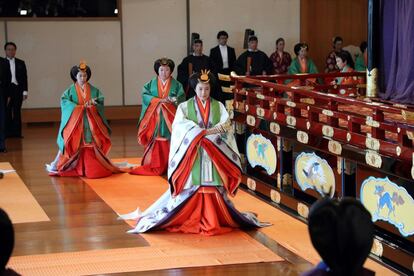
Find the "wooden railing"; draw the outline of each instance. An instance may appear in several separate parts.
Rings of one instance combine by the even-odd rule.
[[[232,78],[235,83],[234,92],[234,107],[235,111],[246,116],[238,119],[246,120],[248,125],[256,125],[259,118],[270,122],[270,131],[276,134],[281,125],[298,129],[298,141],[305,143],[308,138],[308,134],[329,138],[335,146],[337,153],[344,144],[353,146],[363,150],[367,150],[367,155],[379,153],[390,157],[412,162],[413,158],[414,123],[414,107],[405,105],[387,103],[376,99],[360,98],[351,98],[329,93],[317,91],[318,87],[291,87],[275,82],[282,82],[287,79],[299,79],[304,81],[308,79],[317,78],[352,76],[363,77],[365,73],[357,72],[352,73],[318,74],[261,76],[251,77],[239,76],[232,74]],[[324,85],[329,89],[334,85]],[[344,87],[352,87],[351,84]],[[359,83],[353,86],[358,87]]]

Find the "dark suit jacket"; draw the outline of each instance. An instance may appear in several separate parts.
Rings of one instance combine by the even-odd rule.
[[[16,79],[18,83],[18,87],[20,91],[28,91],[27,71],[25,63],[23,60],[16,58],[15,59],[15,63]],[[9,69],[10,78],[9,82],[11,85],[11,78],[10,63],[8,67]],[[8,61],[8,59],[5,60]]]
[[[217,69],[215,69],[219,72],[222,72],[223,70],[223,63],[221,53],[219,46],[218,44],[217,46],[211,49],[210,52],[210,58],[214,64]],[[233,69],[234,64],[236,60],[236,57],[234,48],[227,46],[228,58],[229,67],[230,71]]]
[[[7,59],[0,57],[0,96],[6,97],[7,93],[7,90],[9,86],[11,78],[11,75],[9,63]]]

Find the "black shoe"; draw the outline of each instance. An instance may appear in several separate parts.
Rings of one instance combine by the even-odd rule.
[[[5,148],[1,149],[0,148],[0,153],[7,153],[7,149]]]

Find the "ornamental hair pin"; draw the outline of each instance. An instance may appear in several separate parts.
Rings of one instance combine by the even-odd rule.
[[[168,65],[169,61],[168,63],[168,58],[164,57],[160,59],[160,64],[163,65]]]
[[[87,69],[87,65],[85,61],[83,60],[81,60],[79,66],[78,65],[79,70],[84,71]]]
[[[208,83],[210,80],[209,76],[210,70],[205,69],[204,71],[202,68],[201,73],[201,74],[198,80],[200,81],[198,82]]]

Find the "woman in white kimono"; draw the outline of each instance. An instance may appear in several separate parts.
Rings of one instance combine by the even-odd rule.
[[[136,227],[128,232],[133,233],[140,233],[155,229],[163,229],[172,232],[194,233],[208,235],[214,235],[229,232],[234,228],[247,227],[261,227],[269,224],[259,222],[254,214],[249,212],[243,213],[238,211],[229,199],[228,194],[234,197],[241,179],[241,170],[240,157],[234,136],[231,130],[230,118],[223,104],[210,97],[212,86],[213,75],[208,72],[194,73],[190,78],[190,84],[196,92],[196,96],[178,106],[172,127],[171,146],[169,156],[168,179],[171,188],[159,198],[155,203],[142,213],[138,210],[130,214],[121,216],[122,219],[134,219],[138,220]]]

